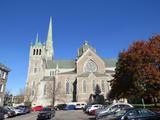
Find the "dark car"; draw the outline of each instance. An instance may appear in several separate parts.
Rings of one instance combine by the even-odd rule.
[[[4,116],[3,109],[0,108],[0,120],[4,120]]]
[[[58,110],[64,110],[64,108],[68,105],[66,104],[59,104],[55,106],[55,109]]]
[[[6,118],[11,117],[15,115],[15,112],[11,110],[4,107],[0,107],[1,114],[2,112],[4,116],[4,118]]]
[[[37,120],[44,119],[42,120],[49,119],[50,119],[55,116],[55,112],[54,108],[50,107],[46,107],[42,109],[43,110],[39,112]]]
[[[158,114],[147,109],[139,108],[135,109],[137,108],[132,108],[128,109],[124,109],[120,111],[117,112],[117,113],[110,115],[109,115],[106,117],[101,119],[106,120],[160,120],[160,114]]]
[[[4,115],[1,111],[0,114],[0,120],[4,120]]]

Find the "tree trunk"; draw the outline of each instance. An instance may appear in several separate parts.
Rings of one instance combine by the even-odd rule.
[[[157,107],[157,99],[158,98],[154,97],[153,96],[154,106]]]

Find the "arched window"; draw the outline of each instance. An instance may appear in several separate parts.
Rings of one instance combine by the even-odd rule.
[[[37,68],[34,68],[34,73],[37,73]]]
[[[109,85],[108,81],[106,81],[106,87],[107,93],[110,89],[110,83]]]
[[[36,55],[38,55],[38,48],[36,51]]]
[[[96,87],[96,82],[97,81],[93,80],[93,91],[95,91]]]
[[[68,80],[66,83],[66,94],[70,94],[70,85]]]
[[[105,83],[103,79],[101,82],[102,93],[103,92],[105,91]]]
[[[47,85],[44,85],[44,88],[43,95],[46,95],[47,91]]]
[[[41,55],[41,49],[39,49],[39,55]]]
[[[33,51],[33,55],[35,55],[35,48]]]
[[[35,92],[34,94],[35,82],[34,80],[32,83],[32,88],[31,95],[34,96]]]
[[[86,80],[84,80],[83,83],[83,93],[86,93],[87,91]]]

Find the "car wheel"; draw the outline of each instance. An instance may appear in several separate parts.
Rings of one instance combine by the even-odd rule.
[[[50,115],[50,119],[54,116]]]
[[[4,117],[5,119],[8,118],[8,114],[4,114]]]

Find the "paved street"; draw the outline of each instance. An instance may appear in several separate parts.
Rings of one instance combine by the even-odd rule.
[[[56,111],[56,115],[53,119],[52,117],[52,120],[94,120],[93,116],[89,116],[83,113],[82,111],[78,110],[76,111]],[[33,112],[29,114],[28,114],[15,117],[11,118],[6,119],[8,120],[36,120],[37,118],[37,116],[38,112]]]

